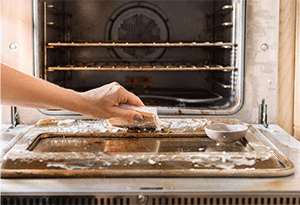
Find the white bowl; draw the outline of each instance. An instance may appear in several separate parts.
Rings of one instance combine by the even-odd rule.
[[[204,128],[206,133],[208,137],[216,141],[223,142],[233,142],[238,140],[245,136],[247,132],[248,128],[247,126],[241,124],[237,124],[231,125],[223,123],[214,123],[216,124],[212,124],[208,125]]]

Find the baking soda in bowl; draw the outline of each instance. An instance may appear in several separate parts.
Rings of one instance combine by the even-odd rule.
[[[238,140],[242,138],[246,135],[248,128],[246,125],[241,124],[237,124],[231,125],[223,123],[214,123],[216,124],[212,124],[208,125],[204,128],[206,133],[208,137],[216,141],[223,142],[233,142]]]

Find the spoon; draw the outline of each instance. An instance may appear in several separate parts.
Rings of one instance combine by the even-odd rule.
[[[238,140],[245,136],[247,132],[248,128],[247,126],[241,124],[237,124],[231,125],[223,123],[214,123],[216,124],[212,124],[208,125],[204,128],[206,133],[208,137],[216,141],[223,142],[233,142]]]

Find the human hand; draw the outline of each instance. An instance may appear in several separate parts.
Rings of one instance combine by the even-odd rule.
[[[135,95],[127,90],[116,82],[114,82],[103,86],[86,92],[81,93],[81,95],[86,102],[85,107],[83,114],[95,118],[101,118],[105,119],[113,117],[119,117],[126,118],[130,120],[142,121],[143,118],[141,114],[133,110],[117,107],[121,104],[128,104],[136,106],[141,107],[145,106],[141,100]]]

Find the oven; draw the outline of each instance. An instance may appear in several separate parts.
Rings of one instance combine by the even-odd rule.
[[[216,117],[229,117],[236,118],[249,123],[256,123],[261,121],[262,112],[258,114],[263,98],[269,109],[267,114],[269,123],[276,123],[277,110],[278,24],[278,7],[276,3],[268,12],[268,7],[272,3],[265,3],[261,5],[258,1],[204,0],[195,1],[33,1],[33,36],[32,49],[33,69],[26,72],[33,73],[37,77],[44,79],[64,87],[80,91],[85,91],[115,81],[140,97],[146,105],[158,107],[159,115],[163,117],[197,117],[201,116]],[[77,115],[66,111],[50,110],[35,110],[23,108],[18,108],[22,123],[32,124],[41,119],[64,116]],[[258,10],[262,7],[266,8],[262,11]]]
[[[2,183],[1,204],[89,204],[93,205],[124,204],[199,204],[300,204],[300,188],[297,181],[300,177],[298,163],[300,144],[276,125],[277,101],[278,39],[279,1],[239,0],[150,0],[141,1],[121,0],[116,1],[100,0],[32,0],[33,62],[32,73],[37,77],[73,90],[84,91],[115,81],[140,97],[147,106],[156,107],[165,128],[164,132],[137,133],[109,126],[106,121],[87,119],[79,114],[61,110],[38,110],[23,108],[11,108],[13,125],[21,123],[9,132],[10,140],[1,153]],[[218,122],[232,124],[245,123],[249,128],[246,138],[231,144],[221,144],[208,140],[203,129],[205,125]],[[24,127],[24,123],[34,125]]]
[[[37,43],[36,56],[41,55],[36,60],[36,75],[61,86],[77,90],[83,91],[116,81],[140,97],[147,106],[159,106],[159,114],[174,115],[198,114],[215,115],[228,115],[236,113],[242,106],[243,102],[244,79],[245,1],[238,2],[229,0],[215,1],[198,1],[38,1],[37,24],[40,31],[36,36],[35,43]]]

